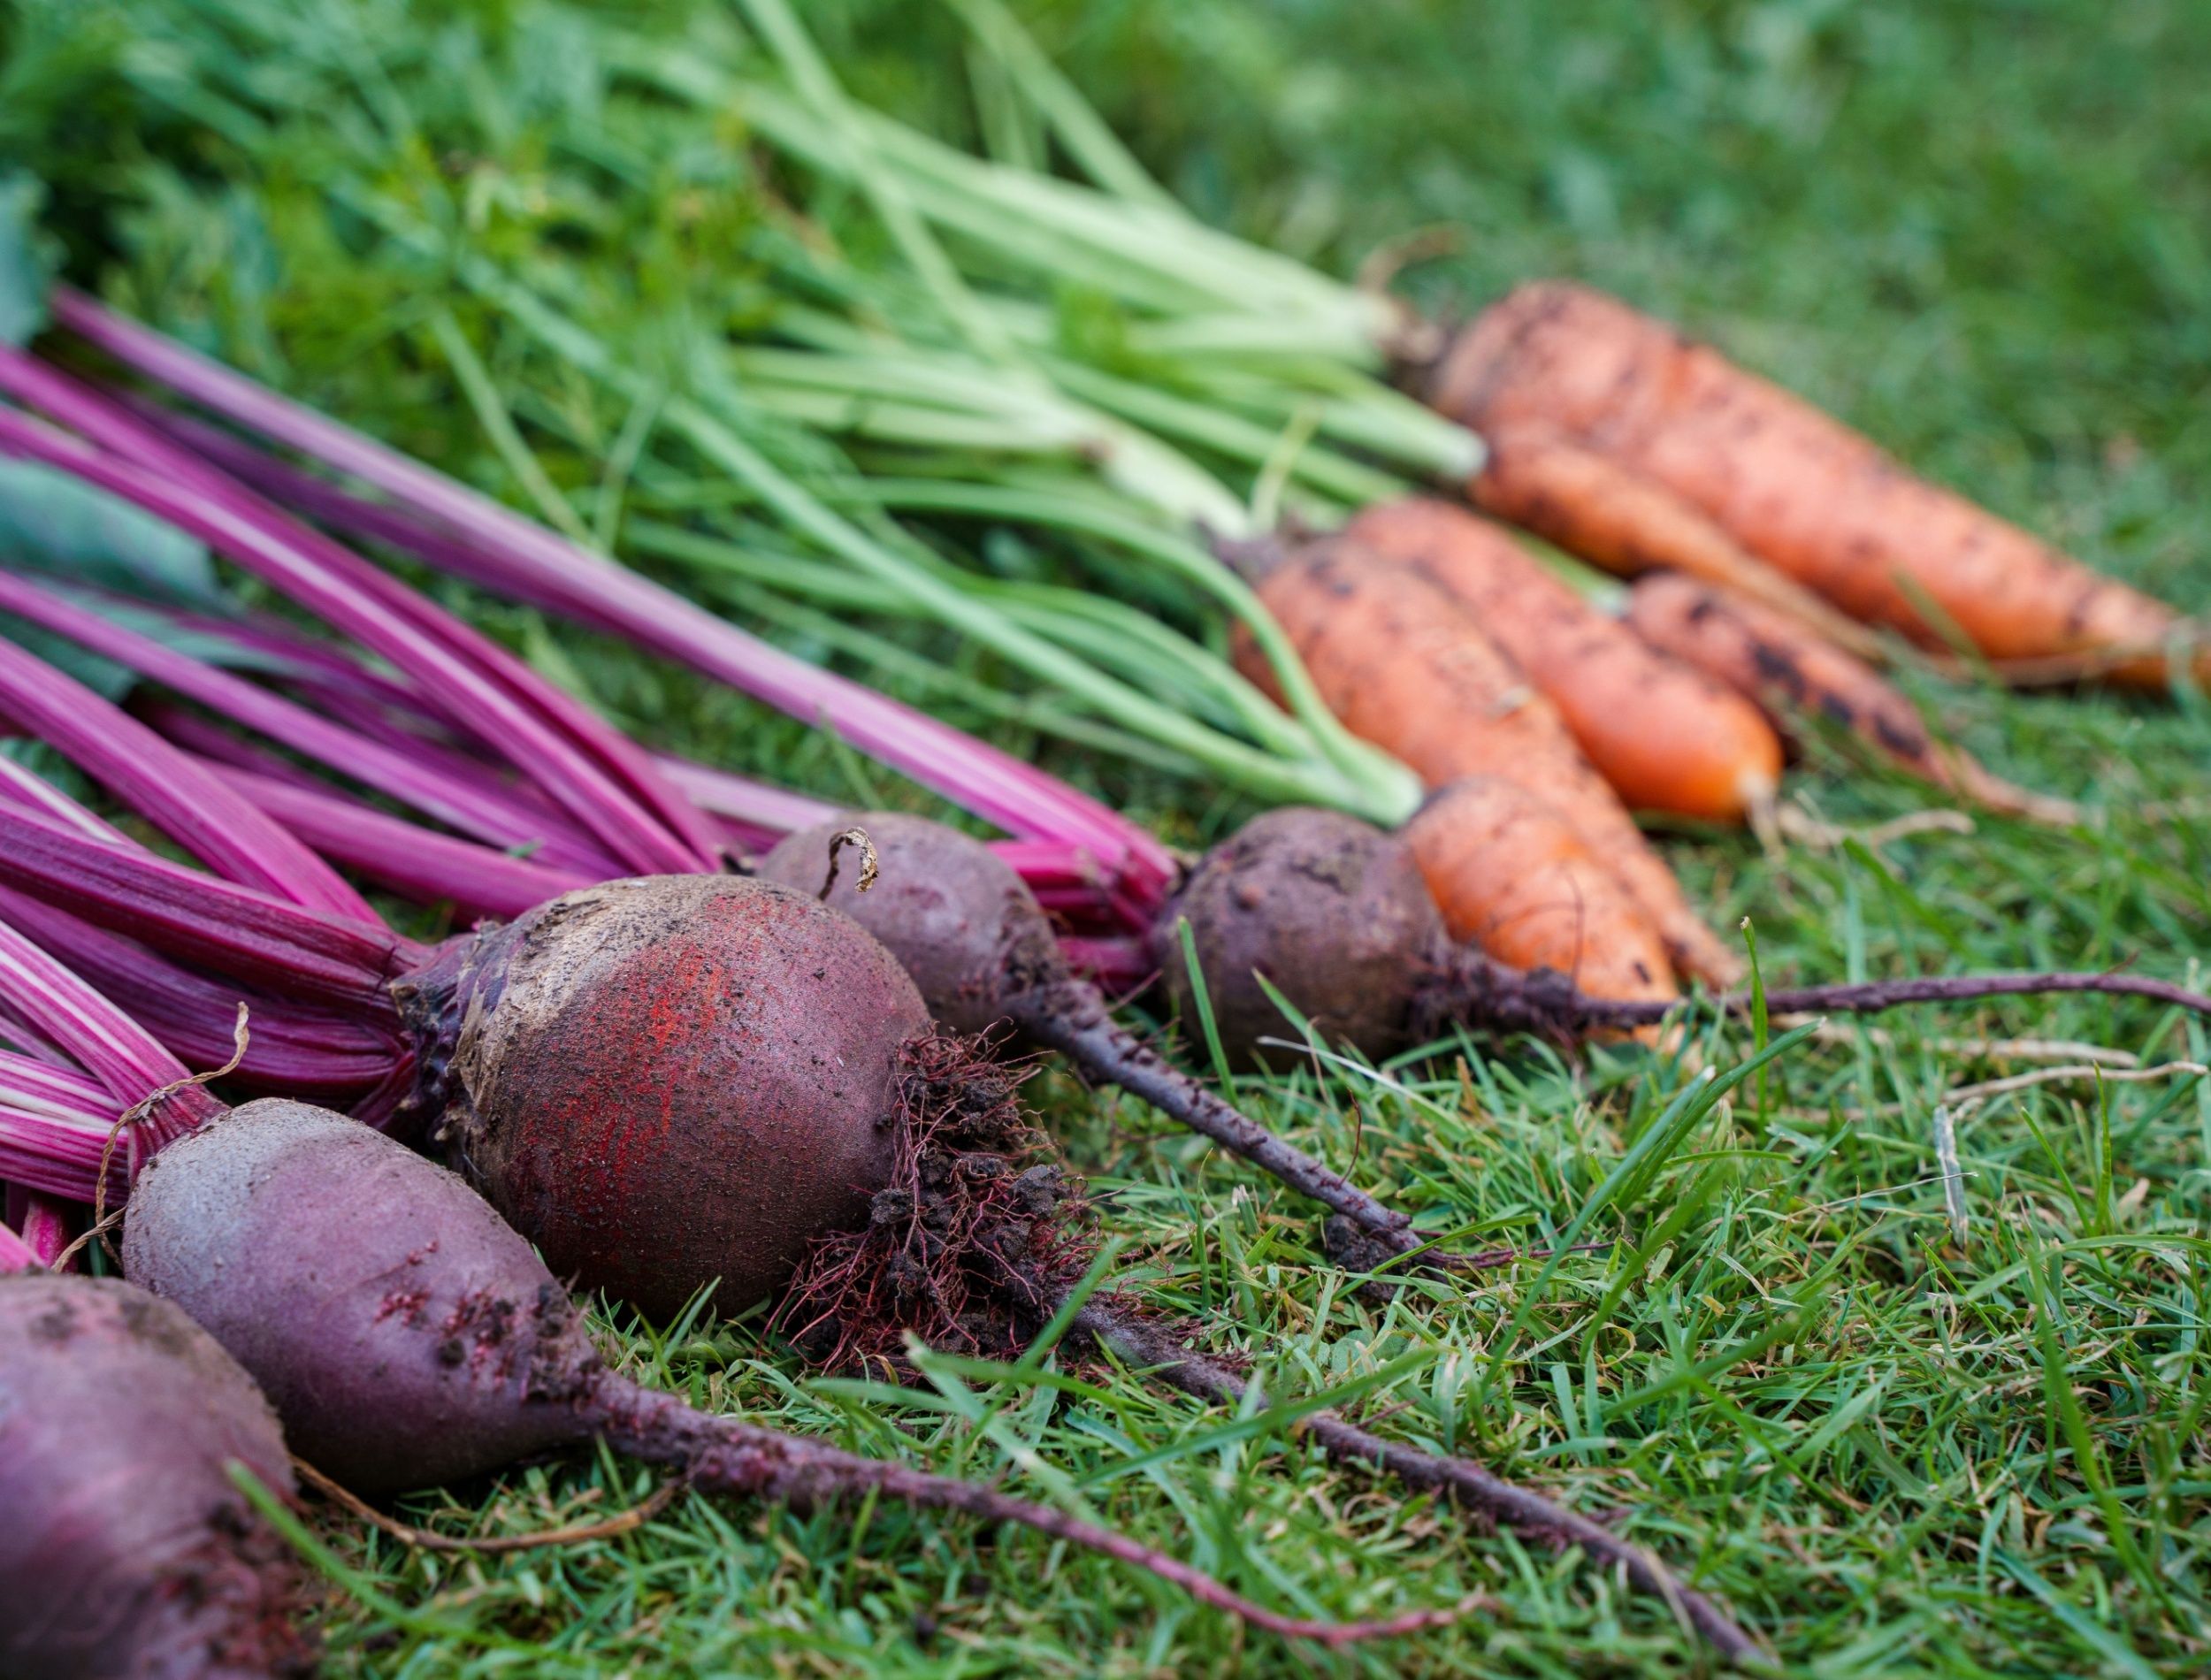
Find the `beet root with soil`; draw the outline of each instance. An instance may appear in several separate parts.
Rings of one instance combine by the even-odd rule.
[[[308,1597],[290,1549],[230,1480],[226,1466],[236,1462],[280,1497],[295,1487],[285,1441],[268,1404],[237,1363],[174,1306],[119,1280],[34,1272],[0,1277],[0,1674],[39,1680],[304,1680],[317,1670],[312,1643],[296,1623]]]
[[[394,989],[428,1049],[425,1100],[443,1111],[439,1134],[454,1160],[562,1275],[577,1276],[662,1317],[678,1311],[702,1284],[720,1279],[719,1306],[733,1312],[773,1293],[814,1237],[863,1218],[868,1196],[887,1180],[899,1124],[899,1054],[930,1031],[923,1001],[890,953],[845,917],[801,894],[743,878],[694,875],[623,880],[568,894],[512,923],[448,946],[432,966]]]
[[[1178,924],[1186,918],[1216,1030],[1231,1061],[1246,1065],[1302,1057],[1304,1051],[1262,1044],[1266,1038],[1287,1038],[1295,1029],[1257,977],[1263,976],[1327,1040],[1350,1042],[1373,1058],[1387,1056],[1415,1042],[1416,1004],[1422,979],[1449,944],[1439,911],[1411,852],[1399,840],[1352,816],[1320,809],[1283,806],[1255,820],[1199,861],[1161,920],[1157,950],[1165,982],[1185,1021],[1197,1019],[1194,981],[1180,945]]]
[[[195,1317],[267,1386],[303,1457],[359,1491],[385,1493],[489,1472],[528,1454],[594,1441],[680,1471],[697,1490],[808,1508],[860,1502],[872,1493],[914,1506],[1016,1523],[1139,1568],[1270,1630],[1330,1644],[1428,1627],[1453,1613],[1417,1612],[1388,1623],[1335,1623],[1281,1615],[1243,1599],[1203,1573],[1106,1529],[981,1485],[845,1452],[825,1443],[708,1414],[622,1377],[604,1364],[578,1312],[529,1244],[459,1177],[359,1124],[302,1103],[273,1099],[245,1105],[166,1148],[141,1175],[127,1210],[125,1264],[142,1283]]]
[[[1017,872],[983,844],[939,822],[899,813],[871,811],[838,818],[790,834],[755,863],[755,877],[822,900],[856,920],[893,953],[915,983],[937,1022],[952,1033],[976,1034],[1007,1024],[1022,1027],[1037,997],[1072,979],[1045,913]],[[854,828],[866,834],[876,860],[871,882],[863,870],[832,864],[830,845]]]

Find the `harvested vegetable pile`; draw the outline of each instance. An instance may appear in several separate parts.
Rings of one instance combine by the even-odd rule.
[[[1687,1648],[1654,1601],[1378,1499],[1342,1467],[1412,1443],[1471,1455],[1628,1530],[1716,1592],[1794,1666],[2192,1672],[2201,1666],[2203,1032],[2184,1004],[2210,920],[2200,767],[2211,753],[2173,624],[1898,472],[1740,369],[1815,393],[1897,460],[2185,610],[2205,599],[2200,361],[2177,298],[2197,188],[2173,178],[2186,111],[2158,90],[2211,57],[2190,24],[2161,19],[2089,53],[2035,36],[1971,48],[1946,10],[1784,20],[1717,47],[1632,10],[1426,25],[1385,9],[1029,8],[1167,179],[1215,218],[1347,271],[1365,248],[1438,214],[1474,223],[1468,255],[1404,282],[1437,322],[1502,297],[1494,318],[1584,308],[1528,276],[1579,273],[1710,334],[1736,367],[1601,304],[1590,341],[1759,416],[1769,459],[1817,457],[1866,553],[1886,502],[2051,577],[2027,642],[1998,640],[1917,554],[1842,587],[1765,481],[1695,472],[1725,453],[1691,429],[1542,409],[1479,325],[1456,346],[1369,295],[1252,248],[1186,242],[1191,225],[984,0],[940,18],[864,4],[567,10],[132,4],[124,27],[0,34],[9,147],[47,179],[73,275],[137,317],[1007,751],[1003,759],[795,662],[772,668],[656,599],[528,588],[494,532],[439,547],[387,516],[405,499],[348,469],[256,481],[431,587],[656,755],[678,857],[635,857],[643,838],[523,737],[425,727],[418,695],[317,638],[356,633],[256,574],[131,621],[183,663],[90,642],[26,596],[39,653],[196,756],[210,783],[87,781],[45,748],[4,767],[11,798],[58,812],[54,783],[89,802],[57,870],[160,829],[216,874],[272,872],[422,947],[634,869],[701,867],[691,840],[754,858],[881,927],[935,1014],[1014,1026],[1311,1194],[1367,1187],[1493,1270],[1427,1274],[1332,1232],[1338,1265],[1383,1267],[1393,1304],[1312,1247],[1311,1203],[1113,1099],[1027,1086],[1147,1317],[955,1300],[950,1316],[614,1321],[631,1368],[876,1457],[1000,1459],[1111,1492],[1112,1519],[1239,1583],[1289,1557],[1368,1586],[1332,1604],[1488,1595],[1494,1614],[1432,1630],[1390,1665],[1645,1671]],[[962,1646],[1032,1668],[1205,1664],[1225,1623],[1139,1597],[1120,1571],[897,1542],[913,1519],[774,1520],[764,1539],[703,1501],[597,1532],[646,1493],[629,1472],[570,1463],[407,1503],[419,1524],[507,1532],[580,1528],[569,1548],[459,1560],[317,1522],[337,1547],[339,1663],[473,1647],[502,1669],[631,1653],[713,1670]],[[24,1106],[0,1114],[1,1266],[51,1264],[151,1143],[12,1022]],[[253,1029],[232,1081],[371,1093],[394,1042],[298,989],[279,962],[253,992]],[[71,931],[193,1067],[230,1057],[241,985]],[[0,480],[30,546],[119,561],[141,597],[192,541],[61,507],[48,480]],[[1281,568],[1372,550],[1357,585],[1420,607],[1300,665],[1339,630],[1255,611]],[[1004,180],[1087,178],[1161,235],[1123,268]],[[1863,1028],[1775,1018],[1797,981],[1951,997]],[[124,376],[172,435],[232,471],[262,471],[249,444],[174,430],[183,405],[159,372],[60,342],[65,362]],[[978,1203],[980,1251],[1012,1254],[1062,1182],[1017,1159]],[[1469,480],[1475,499],[1609,569],[1678,568],[1620,588],[1438,502],[1402,498]],[[2108,976],[2131,997],[1982,1004],[1951,983],[1974,970]],[[1486,460],[1373,378],[1394,357],[1404,393],[1442,389],[1488,432]],[[925,1250],[943,1196],[865,1200],[893,1251]],[[1679,983],[1749,981],[1737,1024],[1698,1012],[1655,1030]],[[1401,697],[1365,752],[1327,714],[1374,680]],[[823,881],[831,834],[882,838],[879,880],[856,892],[860,853]],[[593,1091],[536,1077],[512,1119],[563,1102],[587,1122]],[[246,832],[257,819],[350,879],[317,877]],[[1015,837],[938,837],[933,795]],[[1985,190],[2036,139],[2030,206]],[[2064,603],[2115,600],[2117,658]],[[1160,1401],[1133,1372],[1152,1366],[1222,1412]],[[930,149],[928,133],[1006,166],[983,179]],[[891,1171],[960,1171],[962,1133]],[[797,1383],[799,1355],[858,1367],[845,1385]],[[2123,134],[2092,115],[2118,76],[2137,120]],[[68,737],[71,709],[12,713],[19,729]],[[1191,294],[1157,289],[1160,260],[1189,257]]]

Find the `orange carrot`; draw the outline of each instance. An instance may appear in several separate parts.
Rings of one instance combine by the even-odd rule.
[[[1629,806],[1718,821],[1738,822],[1773,798],[1783,760],[1780,741],[1756,706],[1731,689],[1658,652],[1533,559],[1499,526],[1433,499],[1406,499],[1369,507],[1347,527],[1347,536],[1384,557],[1408,565],[1462,605],[1552,702],[1587,757]]]
[[[1648,642],[1759,702],[1785,729],[1790,717],[1817,716],[1848,729],[1880,752],[1934,784],[1996,812],[2062,823],[2078,821],[2079,812],[2068,802],[2026,790],[1993,774],[1967,753],[1933,739],[1912,702],[1871,668],[1758,603],[1741,599],[1689,578],[1662,573],[1644,577],[1632,590],[1626,622]]]
[[[1626,889],[1563,816],[1512,783],[1491,775],[1457,780],[1435,792],[1403,830],[1451,935],[1518,968],[1551,967],[1571,976],[1580,989],[1607,998],[1672,998],[1679,993],[1661,941]]]
[[[1490,775],[1513,783],[1550,805],[1583,838],[1657,928],[1677,969],[1726,985],[1739,967],[1724,944],[1697,919],[1675,878],[1575,745],[1556,710],[1463,607],[1417,574],[1341,538],[1237,557],[1300,653],[1320,695],[1350,730],[1396,756],[1434,788],[1467,775]],[[1266,662],[1240,638],[1236,663],[1252,680],[1272,689]]]
[[[2124,651],[2110,675],[2131,684],[2156,684],[2166,677],[2161,650],[2184,627],[2172,609],[2090,569],[1958,495],[1912,476],[1862,436],[1795,397],[1613,299],[1577,285],[1548,281],[1520,287],[1476,319],[1442,360],[1431,397],[1438,408],[1479,430],[1505,436],[1536,426],[1608,460],[1700,511],[1743,548],[1857,618],[1940,646],[1945,620],[1992,661]],[[2196,653],[2196,668],[2211,675],[2211,653]]]
[[[1684,572],[1786,613],[1868,661],[1883,657],[1879,637],[1816,593],[1753,555],[1703,512],[1605,455],[1571,441],[1548,428],[1514,424],[1486,432],[1487,457],[1467,492],[1476,506],[1607,570],[1630,577],[1661,568]]]

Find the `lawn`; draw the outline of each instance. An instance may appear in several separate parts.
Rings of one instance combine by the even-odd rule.
[[[1355,1403],[1380,1432],[1472,1455],[1627,1531],[1740,1611],[1793,1673],[2198,1675],[2211,1666],[2211,1082],[2136,1065],[2207,1058],[2206,1028],[2140,1005],[2056,999],[1820,1029],[1737,1085],[1753,1029],[1710,1027],[1680,1058],[1458,1040],[1396,1065],[1243,1081],[1253,1111],[1442,1229],[1545,1253],[1565,1234],[1612,1246],[1364,1304],[1322,1258],[1306,1208],[1139,1108],[1049,1073],[1029,1088],[1099,1200],[1123,1279],[1252,1355],[1277,1389],[1319,1389],[1386,1371]],[[1677,0],[1032,0],[1022,11],[1160,176],[1208,217],[1343,271],[1413,229],[1453,236],[1402,282],[1433,308],[1469,309],[1519,278],[1572,273],[1674,318],[1859,424],[1924,470],[2192,610],[2211,592],[2211,10],[2179,0],[1697,4]],[[1335,1658],[1255,1635],[1090,1558],[948,1518],[764,1514],[685,1498],[614,1539],[498,1557],[410,1549],[317,1506],[311,1532],[333,1585],[330,1673],[367,1676],[1293,1673],[1603,1675],[1695,1670],[1703,1659],[1664,1610],[1578,1566],[1328,1466],[1279,1427],[1253,1428],[1083,1358],[938,1371],[927,1390],[822,1380],[761,1329],[700,1312],[672,1328],[604,1317],[608,1348],[697,1401],[1080,1504],[1287,1608],[1369,1615],[1473,1598],[1454,1629]],[[1999,771],[2106,813],[2065,832],[1985,818],[1912,831],[1925,791],[1816,741],[1789,791],[1838,833],[1775,857],[1738,835],[1671,834],[1666,848],[1721,928],[1747,920],[1768,981],[2126,964],[2195,981],[2211,913],[2211,706],[2195,691],[2143,702],[1920,685],[1933,716]],[[518,500],[523,490],[432,384],[348,370],[304,328],[293,275],[234,273],[156,209],[76,251],[83,276],[248,359],[273,354],[239,323],[274,323],[307,393],[406,441],[450,466]],[[483,615],[654,740],[830,793],[922,803],[833,746],[629,654],[479,602]],[[609,1515],[646,1499],[657,1478],[615,1460],[564,1459],[402,1505],[404,1519],[455,1536],[518,1533]],[[807,8],[869,95],[949,126],[961,122],[951,34],[922,0],[830,0]],[[1102,765],[952,711],[1198,844],[1250,812],[1189,782]],[[1979,1095],[1957,1088],[2092,1058],[2119,1071]],[[111,178],[35,155],[80,213]]]

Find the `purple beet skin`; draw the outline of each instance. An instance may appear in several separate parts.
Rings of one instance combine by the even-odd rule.
[[[361,1493],[386,1493],[488,1472],[525,1455],[593,1439],[681,1470],[699,1490],[810,1507],[862,1501],[870,1492],[914,1505],[1016,1523],[1135,1565],[1265,1628],[1330,1644],[1425,1627],[1453,1613],[1419,1613],[1385,1623],[1334,1623],[1281,1615],[1243,1599],[1201,1572],[1108,1531],[984,1486],[845,1453],[823,1443],[710,1415],[623,1378],[604,1365],[571,1302],[529,1245],[459,1177],[357,1123],[302,1103],[273,1098],[244,1105],[165,1148],[140,1176],[128,1207],[125,1266],[140,1284],[186,1310],[265,1385],[300,1455]]]
[[[276,1417],[246,1372],[177,1307],[122,1281],[28,1271],[0,1277],[0,1674],[18,1680],[303,1680],[317,1669],[313,1646],[296,1622],[304,1590],[290,1550],[231,1482],[226,1467],[235,1461],[281,1496],[294,1492],[291,1465]]]

